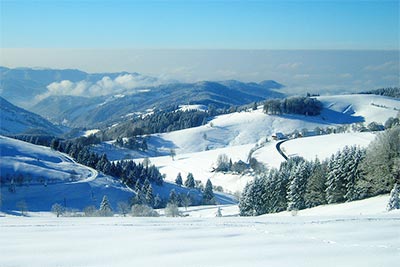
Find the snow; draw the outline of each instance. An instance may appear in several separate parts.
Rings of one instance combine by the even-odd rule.
[[[286,134],[304,129],[313,130],[317,127],[323,128],[359,122],[364,122],[376,121],[383,124],[390,116],[395,116],[400,108],[400,100],[372,95],[343,95],[338,96],[323,96],[317,98],[325,105],[321,115],[316,117],[289,114],[283,115],[266,115],[260,106],[257,110],[250,110],[217,116],[206,124],[201,126],[167,133],[149,135],[148,142],[149,151],[143,152],[134,151],[115,147],[108,143],[97,146],[94,150],[99,153],[107,153],[109,160],[134,159],[140,162],[146,157],[159,168],[161,172],[167,174],[167,181],[174,181],[178,172],[180,171],[184,179],[188,172],[192,172],[195,178],[204,183],[209,177],[214,185],[219,185],[229,192],[240,191],[252,177],[233,174],[215,173],[211,171],[217,159],[218,155],[224,153],[234,162],[240,160],[246,162],[251,149],[258,145],[259,149],[254,152],[253,157],[266,164],[269,168],[278,167],[284,159],[275,149],[276,142],[265,142],[275,133],[280,132]],[[357,145],[366,147],[375,136],[369,133],[347,133],[342,135],[333,135],[310,137],[288,141],[281,146],[290,156],[299,155],[311,160],[317,156],[321,159],[328,157],[346,145]],[[174,161],[169,157],[171,149],[175,150],[177,156]]]
[[[0,266],[9,267],[30,266],[35,267],[57,266],[61,267],[78,266],[115,266],[248,266],[309,266],[397,266],[400,253],[400,212],[385,212],[382,204],[388,200],[387,196],[380,197],[364,200],[364,204],[345,203],[343,213],[323,210],[329,207],[322,207],[318,215],[309,214],[309,216],[282,214],[267,215],[258,217],[212,217],[216,210],[206,206],[199,210],[194,207],[188,212],[200,216],[173,218],[160,217],[156,218],[118,217],[95,218],[57,218],[53,215],[40,214],[36,217],[27,217],[7,216],[0,219]],[[222,215],[230,216],[228,211],[230,207],[222,206]],[[359,213],[346,213],[350,209],[359,210]],[[365,210],[373,211],[366,215]]]
[[[373,95],[337,95],[335,96],[324,96],[318,97],[318,100],[322,102],[325,107],[329,107],[329,110],[325,109],[321,116],[329,116],[334,115],[333,111],[338,113],[336,114],[350,115],[354,118],[362,118],[367,124],[373,121],[384,124],[389,117],[395,117],[400,109],[400,100],[388,97]],[[325,118],[329,120],[329,117]]]
[[[282,151],[289,157],[300,156],[308,160],[313,160],[317,157],[321,160],[328,158],[333,154],[342,149],[346,146],[350,146],[354,145],[362,147],[367,147],[374,139],[376,135],[374,133],[366,132],[360,133],[347,133],[333,134],[301,138],[294,139],[284,142],[281,146]]]
[[[250,145],[244,145],[242,146],[236,146],[200,152],[195,153],[179,154],[175,156],[174,160],[169,156],[149,158],[151,163],[157,166],[162,174],[166,174],[166,180],[169,181],[174,182],[177,175],[180,172],[184,181],[189,172],[193,173],[195,180],[201,180],[204,185],[209,178],[215,186],[221,186],[225,189],[232,192],[242,189],[251,178],[247,176],[243,176],[231,174],[225,174],[212,171],[216,164],[218,156],[221,154],[225,154],[232,159],[233,163],[239,160],[246,162],[249,150],[254,146]]]
[[[33,145],[22,141],[0,136],[0,151],[1,155],[0,172],[2,175],[2,185],[1,189],[2,203],[2,210],[11,212],[16,209],[16,203],[23,200],[27,203],[29,211],[48,211],[54,203],[66,204],[67,207],[73,209],[82,209],[90,205],[98,206],[103,196],[107,194],[114,208],[119,201],[128,201],[133,194],[131,190],[116,180],[111,177],[100,174],[95,170],[74,162],[73,159],[62,153],[54,151],[47,147]],[[16,193],[9,192],[10,181],[6,181],[10,174],[15,176],[19,174],[23,174],[25,180],[22,185],[18,185],[16,181]]]
[[[90,129],[92,130],[87,130],[82,133],[82,136],[89,137],[87,136],[93,135],[99,132],[101,130],[97,129]]]
[[[198,111],[202,111],[204,112],[208,110],[207,106],[203,105],[180,105],[179,108],[180,111],[191,111],[195,110]]]
[[[116,210],[117,203],[121,201],[128,202],[133,195],[133,191],[112,177],[99,173],[95,170],[77,163],[67,155],[53,150],[47,147],[33,145],[22,141],[0,136],[0,150],[1,154],[0,171],[2,178],[1,191],[2,203],[1,207],[3,211],[12,212],[16,209],[16,203],[23,200],[27,203],[29,211],[49,211],[54,203],[60,203],[70,209],[76,209],[81,210],[90,205],[98,207],[103,196],[106,194],[114,210]],[[191,190],[187,188],[178,186],[170,183],[165,183],[162,187],[153,184],[154,194],[159,194],[161,198],[167,199],[172,188],[179,194],[181,193],[186,195]],[[16,176],[23,173],[25,180],[21,186],[16,181],[15,194],[8,191],[11,181],[10,175]],[[232,196],[221,193],[216,193],[216,199],[218,203],[225,204],[233,204],[238,202]],[[195,197],[198,195],[198,191],[190,193]],[[9,176],[10,180],[6,181]]]

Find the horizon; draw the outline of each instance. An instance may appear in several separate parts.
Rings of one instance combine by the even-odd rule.
[[[35,68],[64,69],[76,69],[90,73],[133,72],[158,78],[162,80],[176,80],[182,82],[237,80],[245,82],[259,82],[265,80],[274,80],[285,85],[287,90],[293,93],[301,93],[307,90],[315,92],[324,90],[329,93],[352,92],[385,87],[395,87],[400,85],[400,55],[398,50],[385,51],[377,50],[270,50],[259,50],[189,49],[183,50],[177,49],[60,49],[6,49],[1,61],[1,66],[12,68],[22,67]]]
[[[275,80],[286,85],[294,91],[323,89],[333,93],[341,91],[347,92],[400,85],[400,61],[399,0],[369,1],[356,0],[346,1],[310,1],[298,0],[276,1],[272,0],[258,1],[132,1],[120,0],[114,1],[70,0],[57,2],[46,0],[33,1],[19,0],[5,0],[0,2],[0,65],[8,67],[34,67],[58,69],[78,69],[90,73],[127,71],[167,79],[189,82],[208,80],[215,81],[232,79],[247,82],[258,82],[264,80]]]

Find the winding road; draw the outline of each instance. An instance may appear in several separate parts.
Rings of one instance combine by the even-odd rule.
[[[281,140],[283,141],[279,141],[276,145],[276,148],[277,150],[282,156],[285,160],[288,160],[288,158],[283,152],[280,147],[281,145],[282,144],[287,141],[289,140]]]

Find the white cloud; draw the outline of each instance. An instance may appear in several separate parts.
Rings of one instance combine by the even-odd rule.
[[[291,62],[287,63],[280,64],[276,67],[279,69],[291,70],[299,68],[299,67],[303,65],[302,64],[301,62]]]
[[[354,76],[352,74],[348,73],[343,73],[339,75],[339,77],[345,79],[351,78]]]
[[[293,76],[295,77],[293,78],[298,79],[306,79],[310,78],[310,74],[297,74]]]
[[[400,67],[398,62],[393,61],[389,61],[382,64],[376,65],[369,65],[364,68],[365,71],[384,71],[395,70],[399,70]]]
[[[69,80],[64,80],[60,82],[53,82],[47,86],[48,92],[38,96],[37,99],[39,101],[51,95],[60,95],[83,96],[87,96],[89,97],[125,93],[135,93],[137,88],[143,87],[154,86],[166,81],[163,80],[141,75],[124,74],[112,79],[110,77],[106,76],[94,83],[86,81],[73,82]]]

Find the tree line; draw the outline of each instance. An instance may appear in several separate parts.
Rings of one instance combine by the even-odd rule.
[[[358,147],[346,147],[338,152],[329,159],[321,162],[317,159],[311,162],[299,157],[291,158],[287,161],[282,163],[279,169],[272,169],[268,172],[255,178],[255,180],[247,184],[241,196],[239,207],[241,216],[250,216],[283,211],[294,211],[325,204],[340,203],[362,199],[390,192],[395,185],[400,183],[400,127],[396,126],[378,135],[366,150]]]
[[[372,94],[384,96],[396,98],[400,98],[400,88],[398,87],[389,87],[387,88],[383,88],[367,91],[360,92],[360,94]]]
[[[285,114],[297,114],[311,116],[319,115],[322,109],[322,103],[316,99],[311,97],[290,97],[283,99],[273,99],[267,100],[264,104],[264,112],[268,114],[276,115]]]

